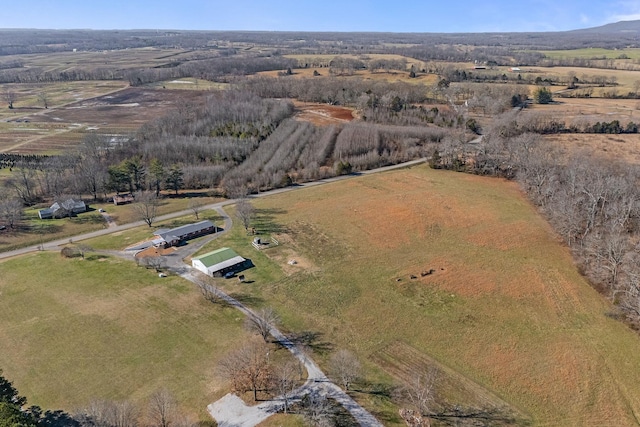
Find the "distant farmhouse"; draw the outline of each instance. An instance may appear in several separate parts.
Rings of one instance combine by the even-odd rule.
[[[172,246],[176,246],[185,241],[191,239],[204,235],[217,232],[217,227],[210,220],[205,220],[200,222],[171,229],[161,229],[153,233],[156,237],[153,241],[153,246],[160,248],[167,248]]]
[[[198,257],[192,258],[192,266],[202,272],[210,276],[222,276],[228,273],[238,272],[252,267],[253,263],[248,259],[246,259],[239,255],[234,250],[225,247],[212,252],[207,253]]]
[[[86,212],[87,208],[86,204],[81,200],[76,200],[71,198],[61,202],[55,202],[50,208],[44,209],[39,210],[38,214],[41,219],[45,219],[60,218],[84,212]]]

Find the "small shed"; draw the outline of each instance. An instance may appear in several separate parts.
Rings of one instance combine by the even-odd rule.
[[[244,270],[253,266],[251,260],[246,259],[239,255],[232,249],[225,247],[205,254],[198,257],[192,258],[192,266],[202,272],[210,276],[221,276],[229,272],[236,272]]]

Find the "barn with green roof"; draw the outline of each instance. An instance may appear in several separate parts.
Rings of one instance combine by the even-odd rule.
[[[210,276],[221,276],[230,272],[238,272],[251,267],[253,265],[251,261],[239,255],[232,249],[224,247],[197,257],[192,257],[192,266],[198,270]]]

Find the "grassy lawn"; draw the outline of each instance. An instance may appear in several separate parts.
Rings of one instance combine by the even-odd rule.
[[[25,218],[22,222],[20,227],[14,231],[8,230],[0,232],[0,251],[7,251],[27,246],[38,245],[48,241],[69,237],[91,231],[101,229],[106,227],[106,223],[96,209],[88,212],[82,213],[72,218],[50,219],[42,220],[38,218],[38,208],[25,209]]]
[[[160,278],[153,272],[118,259],[93,256],[86,260],[61,258],[58,253],[36,253],[0,263],[0,367],[30,403],[49,408],[60,408],[72,411],[94,399],[130,399],[144,408],[145,401],[155,390],[165,387],[176,396],[184,410],[201,419],[207,419],[204,407],[228,391],[225,384],[216,376],[216,362],[231,348],[246,338],[242,325],[244,319],[236,310],[213,305],[205,301],[192,284],[176,277]]]
[[[386,425],[401,425],[394,401],[381,392],[434,365],[442,372],[437,386],[450,404],[508,404],[513,413],[538,425],[633,425],[640,410],[640,339],[636,333],[605,315],[613,308],[580,277],[567,250],[512,182],[420,168],[373,175],[256,200],[258,232],[276,236],[281,245],[258,253],[250,244],[252,237],[236,226],[231,234],[211,243],[203,252],[229,245],[258,266],[245,272],[249,286],[220,278],[217,283],[232,293],[241,291],[253,306],[273,306],[282,317],[285,330],[314,337],[307,345],[324,368],[332,350],[346,348],[357,354],[367,373],[353,396],[379,416]]]

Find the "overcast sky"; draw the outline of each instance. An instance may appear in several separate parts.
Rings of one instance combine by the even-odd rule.
[[[101,29],[155,29],[309,31],[439,32],[559,31],[590,27],[618,21],[640,19],[640,0],[627,1],[609,0],[468,0],[436,1],[424,0],[229,0],[0,0],[0,28],[36,28],[59,29],[78,28]]]

